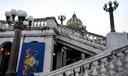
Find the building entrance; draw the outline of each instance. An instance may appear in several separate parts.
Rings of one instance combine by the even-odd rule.
[[[5,74],[8,68],[8,65],[10,56],[12,43],[10,42],[7,42],[3,43],[0,47],[0,76],[5,76]]]

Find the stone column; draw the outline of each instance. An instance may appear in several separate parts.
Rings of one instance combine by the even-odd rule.
[[[62,67],[66,65],[66,53],[63,47],[61,47],[57,52],[57,63],[56,67],[57,69]]]
[[[61,52],[62,54],[62,66],[65,66],[66,64],[66,49],[62,48]]]
[[[53,36],[46,36],[45,39],[45,47],[44,60],[44,64],[43,71],[44,73],[49,72],[52,70],[53,60],[53,55],[54,45],[54,41]]]
[[[57,54],[56,59],[57,57],[56,62],[56,69],[63,67],[62,66],[62,64],[61,60],[62,62],[62,57],[61,48],[59,47],[58,46],[59,50],[58,48],[57,52],[56,56]]]
[[[81,59],[85,60],[83,59],[85,59],[85,54],[83,53],[81,53]]]

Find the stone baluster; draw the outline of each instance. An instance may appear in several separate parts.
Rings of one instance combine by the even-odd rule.
[[[71,76],[72,74],[72,70],[68,70],[67,72],[66,70],[66,76]]]
[[[124,59],[125,57],[124,62],[124,68],[127,69],[128,69],[128,50],[125,50],[124,54],[125,53]]]
[[[97,76],[98,74],[96,68],[97,67],[93,67],[92,72],[92,76]]]
[[[39,27],[43,25],[42,24],[41,25],[42,21],[39,22]]]
[[[41,23],[41,21],[38,21],[38,26],[36,27],[40,27]]]
[[[89,76],[88,71],[89,70],[85,69],[85,72],[83,76]]]
[[[71,35],[75,34],[74,33],[74,30],[72,28],[71,30]]]
[[[86,39],[86,34],[88,34],[84,32],[83,35],[83,39]]]
[[[94,40],[95,36],[93,35],[91,35],[91,41],[94,42]]]
[[[32,26],[33,28],[36,24],[36,21],[34,21]]]
[[[63,32],[65,35],[66,33],[66,29],[64,27]]]
[[[66,35],[67,33],[67,29],[65,27],[64,32]]]
[[[37,22],[35,20],[33,27],[35,27]]]
[[[68,35],[71,35],[72,30],[68,29]]]
[[[37,20],[35,28],[36,27],[38,26],[38,21]]]
[[[75,38],[77,33],[75,32],[74,32],[74,33]]]
[[[109,75],[112,76],[115,74],[115,70],[114,69],[115,67],[112,61],[109,62],[108,71]]]
[[[101,37],[100,41],[100,45],[103,45],[103,39]]]
[[[101,66],[99,72],[100,70],[99,74],[100,72],[100,76],[107,76],[105,65],[106,61],[106,59],[102,59],[101,62]]]
[[[98,66],[98,62],[96,61],[95,63],[94,61],[91,69],[92,69],[92,76],[98,76],[98,74],[97,70],[99,67]]]
[[[110,55],[110,58],[113,63],[114,65],[115,63],[117,59],[117,58],[113,53],[111,57]]]
[[[88,42],[88,32],[85,36],[85,38]]]
[[[95,35],[95,43],[99,42],[98,41],[98,39]]]
[[[44,27],[45,25],[45,21],[43,21],[45,20],[41,21],[41,26]]]
[[[62,33],[65,34],[65,28],[62,28]]]
[[[93,41],[94,42],[96,43],[96,36],[94,36]]]
[[[100,39],[101,38],[97,37],[97,43],[100,44]]]
[[[84,70],[84,75],[82,76],[89,76],[89,64],[87,64],[83,66]]]
[[[106,41],[103,39],[102,39],[101,43],[104,47],[106,45]]]
[[[87,39],[90,43],[91,41],[90,40],[90,36],[91,35],[87,34]]]
[[[81,67],[77,67],[76,69],[75,67],[75,76],[79,76],[80,68]]]
[[[71,35],[75,34],[74,33],[74,30],[71,30]]]
[[[117,56],[115,64],[116,68],[117,73],[118,72],[121,72],[123,70],[122,67],[122,63],[120,59],[122,55],[120,51],[119,53],[116,54]]]
[[[43,27],[47,26],[46,25],[46,21],[43,21],[42,24]]]
[[[124,64],[124,60],[125,56],[124,58],[124,52],[120,52],[120,59],[122,64]],[[123,51],[123,50],[122,49],[122,51]]]
[[[77,32],[76,37],[79,38],[80,38],[80,35],[78,31]]]
[[[108,65],[107,57],[105,58],[104,58],[101,60],[103,64],[104,63],[106,65]]]

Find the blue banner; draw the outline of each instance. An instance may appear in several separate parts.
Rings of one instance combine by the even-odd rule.
[[[20,59],[19,63],[17,76],[34,76],[34,73],[41,72],[43,72],[43,64],[44,56],[45,44],[43,43],[23,43],[21,52]]]

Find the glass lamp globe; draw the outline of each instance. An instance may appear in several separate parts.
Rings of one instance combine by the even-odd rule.
[[[116,0],[112,3],[114,3],[114,5],[118,6],[119,4]]]
[[[23,11],[22,10],[18,10],[17,13],[18,17],[21,17],[23,13]]]
[[[17,14],[17,13],[16,9],[12,9],[10,12],[12,16],[16,16]]]
[[[20,17],[26,17],[27,15],[27,13],[26,12],[22,10],[18,10],[17,14],[19,18]]]
[[[29,16],[28,19],[29,21],[33,21],[34,20],[33,16]]]
[[[23,15],[23,17],[27,17],[27,14],[24,10],[23,13],[22,17]]]
[[[107,3],[105,3],[104,6],[104,8],[107,8]]]
[[[57,17],[59,18],[57,19],[62,20],[60,19],[64,20],[67,18],[63,15],[61,15]]]
[[[109,5],[112,5],[112,1],[109,1]]]
[[[11,13],[8,11],[6,11],[5,14],[6,17],[11,17]]]

